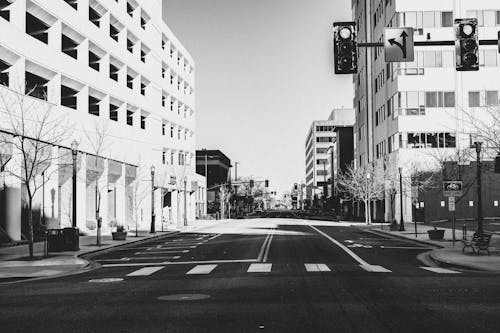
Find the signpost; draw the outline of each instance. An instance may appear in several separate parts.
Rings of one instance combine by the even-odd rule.
[[[455,201],[455,197],[460,197],[462,194],[462,188],[463,184],[462,181],[443,181],[443,193],[445,197],[448,197],[448,207],[450,212],[452,212],[452,229],[453,245],[455,245],[456,235],[455,236],[456,218],[455,212],[456,210]]]
[[[414,35],[413,28],[409,27],[404,27],[402,28],[386,28],[384,31],[384,38],[385,60],[387,62],[414,62],[414,44],[413,37]]]

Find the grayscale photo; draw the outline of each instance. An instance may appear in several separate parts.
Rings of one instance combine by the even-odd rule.
[[[0,0],[0,332],[108,332],[215,332],[396,332],[500,332],[500,0]]]

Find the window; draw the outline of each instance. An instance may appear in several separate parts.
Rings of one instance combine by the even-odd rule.
[[[421,148],[420,141],[420,135],[417,133],[408,133],[407,136],[407,142],[408,148]]]
[[[128,74],[127,77],[127,86],[129,89],[133,89],[133,85],[134,77],[132,77],[132,76]]]
[[[133,126],[133,113],[135,112],[128,110],[127,111],[127,120],[126,118],[127,125],[132,126]]]
[[[141,28],[145,30],[146,28],[146,26],[147,22],[145,18],[141,16]]]
[[[10,65],[5,62],[1,60],[0,61],[0,85],[9,86],[9,71]]]
[[[455,93],[453,92],[444,92],[444,107],[455,107]]]
[[[173,111],[174,111],[174,105],[175,101],[172,99],[171,98],[170,105],[170,110]]]
[[[135,9],[130,2],[127,1],[127,14],[131,17],[133,17],[133,13]]]
[[[498,106],[498,91],[486,91],[486,106]]]
[[[164,123],[162,123],[162,135],[165,136],[166,134],[166,124]]]
[[[78,0],[64,0],[66,3],[76,10],[77,10],[78,6]]]
[[[456,136],[453,134],[449,133],[445,133],[445,147],[448,148],[456,148]]]
[[[9,1],[5,0],[0,0],[0,17],[6,20],[6,21],[10,21],[10,12],[9,7],[11,4]]]
[[[101,60],[99,56],[91,51],[89,51],[89,67],[93,68],[94,70],[99,71],[100,69],[100,60]]]
[[[73,40],[67,36],[63,34],[62,37],[61,48],[62,52],[75,59],[77,59],[77,55],[78,53],[77,51],[78,43]]]
[[[92,23],[98,27],[100,27],[100,23],[101,15],[94,9],[95,8],[89,7],[89,19]]]
[[[441,15],[441,23],[442,27],[453,27],[453,12],[442,12]]]
[[[118,106],[114,105],[115,104],[110,104],[110,112],[109,116],[110,120],[117,121],[118,121]]]
[[[99,106],[100,100],[94,97],[89,95],[89,114],[91,114],[95,116],[99,116],[100,110],[100,104]]]
[[[175,156],[174,152],[171,152],[170,157],[170,164],[173,165],[174,165],[174,156]]]
[[[77,110],[77,96],[78,92],[75,90],[71,88],[64,85],[61,85],[61,105],[70,108]]]
[[[141,50],[141,54],[140,58],[143,63],[147,62],[146,61],[146,53],[142,48]]]
[[[143,82],[141,82],[141,86],[140,91],[141,95],[145,96],[146,92],[146,84]]]
[[[131,53],[133,53],[133,49],[135,44],[134,43],[131,39],[127,38],[127,50]]]
[[[165,107],[166,105],[166,96],[164,95],[162,95],[162,99],[161,103],[162,107]]]
[[[480,92],[469,92],[469,107],[479,107],[480,105]]]
[[[141,115],[140,120],[140,128],[142,129],[146,129],[146,117],[145,115]]]
[[[162,164],[166,165],[165,164],[167,163],[166,156],[167,152],[166,151],[162,151]]]
[[[47,98],[47,88],[48,80],[35,74],[26,71],[25,74],[26,85],[25,90],[25,94],[39,99],[46,100]]]
[[[438,148],[438,133],[427,133],[426,136],[427,147],[430,148]]]
[[[426,107],[433,108],[437,107],[437,92],[426,92]]]
[[[120,33],[119,29],[117,28],[112,24],[110,24],[110,30],[109,35],[110,33],[110,37],[116,41],[118,41],[119,37],[119,33]]]
[[[118,81],[118,76],[119,68],[116,66],[112,64],[110,64],[110,72],[109,74],[110,78],[116,81]]]
[[[173,138],[174,136],[174,127],[172,124],[170,127],[170,137]]]

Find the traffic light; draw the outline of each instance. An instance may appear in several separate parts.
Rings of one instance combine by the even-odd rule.
[[[479,42],[477,25],[478,27],[478,21],[475,17],[470,19],[455,19],[455,27],[456,37],[455,41],[456,55],[456,71],[479,71],[479,54],[478,50]]]
[[[254,180],[252,179],[250,179],[249,184],[250,188],[253,188],[254,186]]]
[[[266,188],[269,187],[269,180],[265,180],[265,186]]]
[[[334,22],[334,56],[335,74],[350,74],[357,73],[357,43],[356,22]]]

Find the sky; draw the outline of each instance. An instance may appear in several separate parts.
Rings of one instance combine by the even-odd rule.
[[[334,21],[351,21],[350,0],[164,0],[164,18],[167,24],[193,57],[195,62],[195,104],[197,149],[219,149],[231,159],[232,164],[238,162],[238,176],[252,176],[270,179],[270,190],[289,191],[295,182],[299,183],[305,181],[305,141],[308,130],[313,120],[327,119],[332,109],[342,107],[351,108],[353,98],[352,75],[334,76],[333,71],[332,25]]]

